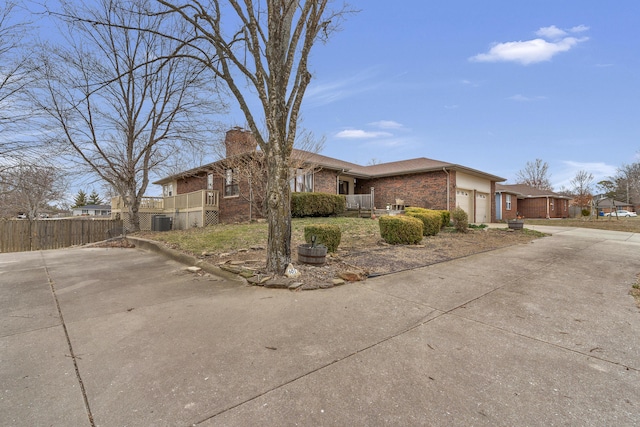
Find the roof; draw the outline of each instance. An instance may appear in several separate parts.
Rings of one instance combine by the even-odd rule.
[[[293,149],[291,158],[327,169],[341,171],[357,178],[369,179],[428,172],[439,171],[444,169],[455,170],[482,177],[497,182],[505,181],[505,178],[460,165],[422,157],[406,160],[364,166],[315,153],[303,150]],[[155,181],[154,184],[163,184],[173,180],[194,175],[205,170],[211,170],[215,165],[225,161],[221,160],[201,166]]]
[[[85,205],[81,206],[77,206],[72,208],[73,209],[94,210],[109,210],[111,209],[111,205]]]
[[[501,192],[506,193],[515,194],[520,197],[525,198],[534,198],[549,197],[565,199],[571,199],[571,197],[565,196],[555,192],[548,190],[544,190],[540,189],[524,184],[496,184],[496,192]]]

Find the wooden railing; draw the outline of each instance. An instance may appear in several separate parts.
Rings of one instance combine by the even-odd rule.
[[[176,210],[194,209],[206,207],[219,207],[219,192],[211,190],[198,190],[193,192],[166,197],[160,197],[144,196],[141,201],[139,212],[172,212]],[[122,199],[120,196],[112,198],[111,205],[112,212],[122,211],[126,208]]]

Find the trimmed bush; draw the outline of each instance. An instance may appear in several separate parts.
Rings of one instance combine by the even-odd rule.
[[[324,193],[313,193],[304,192],[300,193],[292,193],[291,198],[291,211],[292,217],[319,217],[334,216],[343,213],[346,207],[346,199],[344,195],[339,195]]]
[[[313,225],[309,225],[304,227],[304,239],[307,244],[312,244],[312,236],[316,235],[316,244],[324,244],[327,248],[328,252],[336,252],[341,240],[341,233],[340,229],[337,225],[329,224],[317,224]]]
[[[581,212],[582,216],[586,217],[591,215],[591,211],[592,210],[584,208],[586,209],[582,209]]]
[[[418,244],[423,238],[422,221],[416,218],[404,215],[395,216],[385,215],[380,217],[379,221],[380,233],[383,239],[390,244]]]
[[[408,216],[414,217],[422,221],[423,225],[423,236],[432,236],[438,234],[438,233],[442,227],[441,220],[442,222],[442,216],[440,211],[433,210],[422,208],[413,207],[409,207],[405,209],[405,214]]]
[[[469,224],[468,219],[468,215],[462,208],[458,207],[452,211],[451,216],[453,223],[453,225],[458,232],[467,233]]]
[[[441,210],[437,212],[440,212],[442,216],[442,227],[446,227],[450,225],[451,218],[450,217],[451,215],[449,211],[447,210]]]

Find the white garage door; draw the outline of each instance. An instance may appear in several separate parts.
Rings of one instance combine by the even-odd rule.
[[[476,215],[475,222],[480,223],[485,223],[490,222],[490,210],[489,195],[484,193],[476,193]]]
[[[471,203],[472,199],[471,195],[473,194],[472,191],[463,189],[456,189],[456,207],[462,208],[467,214],[470,222],[473,221],[473,214],[472,216],[473,211]]]

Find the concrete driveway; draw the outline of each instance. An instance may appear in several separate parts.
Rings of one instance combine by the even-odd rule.
[[[0,255],[0,424],[4,426],[140,426],[357,425],[532,425],[631,426],[640,424],[640,312],[629,292],[640,271],[640,239],[636,234],[548,228],[555,235],[526,244],[327,290],[296,292],[250,287],[221,277],[184,272],[184,266],[159,255],[137,249],[86,248]]]

